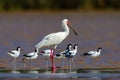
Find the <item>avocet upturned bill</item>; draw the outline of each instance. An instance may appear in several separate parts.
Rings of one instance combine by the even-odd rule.
[[[24,54],[23,57],[23,63],[25,59],[30,60],[36,59],[38,56],[38,51],[39,53],[38,49],[34,49],[36,50],[33,52],[27,53],[29,54]],[[25,66],[25,65],[24,64],[24,66]]]
[[[12,50],[7,53],[13,58],[12,65],[14,68],[15,69],[16,69],[16,65],[15,62],[16,64],[16,59],[19,57],[20,53],[21,47],[18,46],[16,49],[17,50]]]
[[[51,57],[52,65],[52,69],[56,69],[56,66],[54,64],[54,58],[53,60],[54,56],[54,50],[56,49],[57,45],[59,45],[69,34],[69,29],[70,27],[75,34],[76,35],[78,35],[74,29],[70,26],[68,19],[63,19],[62,22],[62,26],[64,30],[65,31],[60,32],[52,33],[44,37],[35,47],[38,49],[40,49],[42,47],[51,47],[51,52],[52,56]],[[52,54],[52,52],[53,52],[53,53]]]
[[[96,58],[96,57],[100,56],[102,50],[103,50],[100,46],[97,50],[98,51],[90,51],[83,53],[82,57],[83,56],[84,56],[88,57],[92,59],[92,58]],[[92,68],[92,60],[90,60],[90,64]]]

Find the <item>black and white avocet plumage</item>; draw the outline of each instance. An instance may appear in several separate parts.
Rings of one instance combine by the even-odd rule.
[[[73,48],[74,49],[69,50],[68,54],[67,52],[66,54],[66,58],[68,62],[68,64],[71,70],[71,61],[72,63],[71,59],[72,61],[75,56],[78,50],[78,44],[75,44]]]
[[[45,49],[47,50],[40,51],[40,54],[44,56],[43,57],[47,58],[45,59],[50,58],[51,52],[51,50],[49,49]]]
[[[103,50],[100,46],[97,50],[98,51],[91,51],[84,53],[83,52],[83,56],[92,57],[96,57],[100,56],[102,50]]]
[[[83,53],[83,56],[89,57],[90,59],[90,63],[91,69],[93,67],[92,64],[92,58],[96,58],[96,57],[100,56],[102,50],[103,50],[100,46],[96,51],[89,51],[85,53]]]
[[[38,49],[34,49],[36,50],[33,52],[31,52],[27,54],[22,55],[24,56],[24,59],[29,59],[27,60],[32,59],[36,59],[38,56]]]
[[[66,49],[66,50],[56,54],[55,57],[56,58],[61,58],[59,59],[63,58],[66,58],[66,54],[69,54],[69,51],[73,50],[72,49],[72,44],[68,44],[68,45]]]
[[[32,60],[37,58],[38,56],[38,51],[39,53],[38,49],[34,49],[36,50],[33,52],[27,53],[29,54],[24,54],[23,57],[23,64],[25,59],[27,60],[31,60]],[[29,68],[31,65],[31,61],[30,61],[30,65]],[[24,66],[25,67],[26,67],[25,63]]]
[[[16,59],[18,56],[19,58],[21,47],[17,47],[16,50],[12,50],[7,53],[12,57]]]
[[[15,70],[16,66],[16,63],[15,65],[16,60],[19,56],[20,55],[21,47],[18,46],[16,49],[17,50],[12,50],[7,53],[13,58],[12,65],[14,68]]]
[[[72,51],[72,44],[68,44],[67,48],[65,48],[67,49],[63,51],[59,53],[58,53],[54,56],[55,58],[63,60],[62,61],[62,68],[64,65],[64,59],[66,59],[66,54],[68,54],[71,49]]]
[[[76,54],[78,50],[78,44],[75,44],[72,50],[69,51],[69,53],[68,57],[73,59]]]

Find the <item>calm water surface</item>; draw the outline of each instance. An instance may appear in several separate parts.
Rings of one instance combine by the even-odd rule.
[[[93,61],[94,68],[120,68],[120,36],[119,38],[120,30],[120,12],[106,12],[108,13],[100,12],[86,12],[88,13],[82,12],[53,12],[55,13],[48,12],[42,13],[38,12],[40,13],[0,13],[0,68],[5,70],[6,69],[11,69],[11,59],[7,54],[8,50],[14,49],[18,46],[20,46],[25,50],[23,51],[22,51],[21,55],[17,61],[17,66],[19,66],[18,69],[22,69],[23,67],[22,58],[22,54],[24,54],[30,52],[34,50],[36,44],[45,36],[50,33],[55,32],[62,31],[61,22],[62,19],[67,18],[69,19],[71,23],[73,28],[79,33],[79,36],[75,36],[72,31],[71,31],[69,36],[57,47],[56,53],[58,53],[66,48],[66,46],[70,43],[74,44],[78,43],[80,47],[78,51],[77,56],[75,56],[74,63],[72,66],[73,69],[88,68],[89,68],[89,59],[87,58],[81,57],[80,54],[90,50],[95,50],[99,47],[101,47],[107,52],[105,52],[99,57],[94,59]],[[45,59],[41,56],[39,56],[39,58],[33,61],[32,64],[32,68],[36,68],[44,69],[45,65]],[[56,66],[61,66],[61,60],[55,60]],[[88,75],[88,78],[90,73],[86,73],[88,74],[76,72],[80,74],[81,80],[82,78],[82,74]],[[110,74],[105,74],[107,76],[106,80],[112,75]],[[68,74],[64,77],[71,76],[73,76],[70,74]],[[100,76],[104,74],[105,73],[101,73]],[[74,74],[75,78],[77,74]],[[115,80],[118,76],[117,77],[115,75]],[[99,80],[103,80],[101,79],[96,79]],[[119,77],[120,77],[119,73],[118,72]],[[21,75],[24,74],[23,72]],[[10,73],[8,76],[11,75]],[[114,77],[112,77],[113,79],[114,80]],[[89,78],[88,79],[85,80],[89,80]],[[114,74],[116,75],[117,73]],[[45,74],[40,74],[43,75]]]
[[[55,73],[51,73],[51,71],[49,70],[45,71],[47,70],[19,70],[15,71],[9,70],[0,70],[0,78],[37,78],[35,79],[40,78],[73,78],[71,79],[75,78],[79,78],[87,80],[87,79],[92,80],[106,80],[111,78],[111,80],[115,80],[120,79],[120,71],[116,70],[109,70],[111,69],[107,70],[109,69],[105,70],[102,70],[98,69],[100,70],[96,69],[98,70],[93,69],[95,70],[79,69],[71,69],[73,70],[65,69],[58,69]]]

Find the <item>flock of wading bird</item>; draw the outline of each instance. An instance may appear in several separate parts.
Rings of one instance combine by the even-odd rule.
[[[24,64],[24,60],[31,60],[35,59],[40,55],[44,56],[46,59],[46,67],[48,67],[48,58],[50,58],[52,64],[51,68],[54,70],[56,70],[56,67],[54,63],[54,58],[62,59],[62,62],[64,62],[64,59],[67,59],[67,64],[69,67],[70,69],[71,67],[71,63],[73,60],[77,52],[79,47],[78,44],[76,44],[73,46],[72,44],[68,44],[67,48],[65,48],[67,49],[59,53],[55,54],[54,53],[54,52],[59,44],[68,36],[70,31],[69,29],[70,29],[76,34],[74,35],[78,35],[78,33],[72,28],[68,19],[63,19],[62,22],[62,26],[64,30],[63,31],[49,34],[42,39],[35,47],[35,51],[23,55],[23,62]],[[17,49],[16,50],[12,50],[7,53],[13,58],[12,65],[15,69],[16,67],[16,60],[19,56],[20,55],[21,47],[17,47]],[[86,52],[79,56],[86,56],[90,58],[91,59],[95,57],[101,56],[100,55],[102,50],[103,50],[100,46],[96,51],[90,51]],[[45,50],[39,51],[39,49],[43,47],[48,48],[48,47],[50,48]],[[91,66],[92,62],[90,59],[90,64]]]

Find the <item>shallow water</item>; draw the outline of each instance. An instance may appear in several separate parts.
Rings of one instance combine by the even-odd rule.
[[[106,52],[103,53],[100,57],[93,59],[93,68],[112,68],[117,69],[115,68],[120,68],[120,36],[119,38],[120,30],[120,12],[106,12],[108,13],[102,12],[52,12],[47,12],[31,13],[27,12],[29,13],[0,13],[0,69],[11,69],[11,63],[12,59],[7,55],[7,52],[12,49],[14,49],[18,46],[21,46],[24,50],[21,54],[16,63],[17,67],[17,69],[23,69],[22,57],[22,53],[23,54],[30,52],[34,50],[36,44],[45,36],[50,33],[55,32],[62,31],[61,24],[61,20],[67,17],[74,28],[79,34],[79,36],[75,36],[73,32],[71,31],[70,30],[70,34],[57,48],[56,53],[58,53],[61,51],[65,50],[66,46],[70,43],[75,44],[75,43],[79,44],[80,47],[77,54],[74,59],[74,64],[72,65],[72,69],[86,68],[90,68],[89,62],[89,58],[81,57],[80,54],[90,50],[95,50],[99,47],[102,47]],[[45,69],[45,59],[41,56],[39,56],[39,58],[33,61],[31,66],[32,68],[36,68],[40,67],[40,69]],[[120,76],[118,77],[117,73],[112,74],[108,72],[104,75],[107,75],[107,79],[111,78],[111,75],[116,76],[116,74],[118,79]],[[74,73],[75,77],[82,77],[81,75],[83,74],[86,76],[90,74],[88,73]],[[55,59],[55,62],[56,66],[61,66],[61,60]],[[4,73],[10,76],[15,76],[10,74],[12,73]],[[21,77],[24,74],[28,75],[26,73],[20,73]],[[102,76],[99,77],[104,77],[103,75],[104,73],[99,72]],[[70,76],[72,75],[68,73],[64,75]],[[41,74],[37,75],[38,77],[44,74],[40,73]],[[65,68],[67,67],[66,62],[65,64]],[[113,80],[117,77],[112,77],[113,79]],[[55,75],[59,74],[60,73],[56,73]],[[0,73],[2,74],[4,78],[4,74]],[[90,78],[86,78],[86,80],[89,79]],[[50,67],[50,63],[49,61],[49,65]],[[29,65],[28,63],[27,66]]]
[[[91,79],[96,80],[100,80],[104,79],[106,80],[108,78],[113,78],[114,80],[116,79],[120,79],[120,70],[118,69],[96,69],[92,70],[86,69],[57,69],[56,72],[52,73],[51,74],[51,70],[18,70],[14,71],[10,70],[0,70],[0,78],[83,78],[87,80],[88,78]]]

